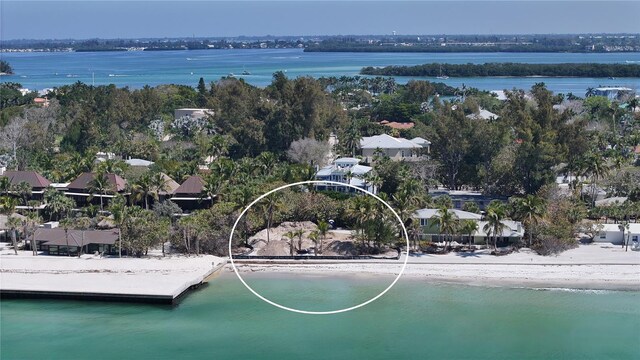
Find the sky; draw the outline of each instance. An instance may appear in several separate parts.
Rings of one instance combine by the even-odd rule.
[[[585,1],[581,0],[559,1],[483,1],[479,0],[453,1],[373,1],[369,0],[347,1],[304,0],[300,1],[206,1],[122,1],[104,0],[66,1],[0,0],[0,39],[56,39],[178,37],[227,37],[245,35],[349,35],[390,34],[394,31],[399,34],[486,34],[619,33],[623,32],[640,33],[640,1]]]

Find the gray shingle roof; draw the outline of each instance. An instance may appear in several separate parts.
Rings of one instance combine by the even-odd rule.
[[[360,144],[362,149],[374,149],[378,148],[385,149],[418,149],[423,147],[409,140],[402,138],[395,138],[387,134],[383,134],[369,137],[362,137]]]

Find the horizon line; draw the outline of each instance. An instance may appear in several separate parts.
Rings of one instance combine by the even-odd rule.
[[[348,37],[355,36],[362,37],[366,36],[377,37],[399,37],[422,36],[528,36],[545,35],[558,36],[581,35],[629,35],[640,36],[640,32],[579,32],[575,33],[442,33],[420,34],[325,34],[317,34],[303,35],[299,34],[281,35],[268,34],[258,35],[242,35],[220,36],[215,35],[197,36],[155,37],[98,37],[76,38],[18,38],[6,39],[0,38],[0,42],[7,41],[46,41],[91,40],[136,40],[147,39],[151,40],[160,39],[220,39],[255,38],[266,37],[270,38],[285,37],[298,37],[302,38],[309,37]]]

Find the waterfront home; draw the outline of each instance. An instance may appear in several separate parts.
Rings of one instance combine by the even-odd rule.
[[[66,187],[65,195],[72,197],[78,205],[94,203],[92,204],[98,204],[102,203],[105,207],[109,200],[119,194],[126,195],[126,181],[116,174],[108,173],[104,175],[106,181],[103,189],[98,189],[97,185],[95,181],[97,173],[84,172],[70,183]]]
[[[455,209],[461,210],[466,202],[472,202],[479,206],[481,211],[484,211],[491,201],[497,200],[506,203],[508,199],[508,197],[483,195],[481,192],[473,191],[453,190],[437,189],[429,190],[429,194],[434,198],[437,198],[441,196],[448,196],[451,198],[454,210]]]
[[[593,89],[592,96],[602,96],[606,97],[610,100],[621,100],[626,97],[634,96],[634,92],[633,89],[626,87],[600,87]]]
[[[11,187],[14,188],[22,183],[26,183],[30,186],[31,195],[29,200],[42,200],[44,191],[51,183],[51,182],[35,171],[5,171],[1,177],[5,177],[9,179]],[[18,195],[15,189],[8,191],[15,196]]]
[[[416,142],[403,138],[396,138],[386,134],[367,137],[363,137],[360,142],[360,146],[364,160],[369,163],[373,161],[374,156],[379,152],[387,156],[393,160],[415,160],[421,155],[430,153],[430,141],[420,138],[415,138]]]
[[[213,201],[213,198],[204,194],[204,181],[200,176],[194,175],[187,178],[173,193],[173,195],[170,200],[179,205],[182,210],[193,210],[207,207],[211,205]]]
[[[624,224],[600,224],[600,230],[593,240],[595,242],[602,243],[621,244],[628,241],[630,245],[635,241],[637,243],[640,239],[640,223],[628,223],[624,230],[624,235],[621,228]]]
[[[315,178],[318,180],[332,181],[352,185],[376,194],[377,189],[371,184],[366,182],[365,177],[373,168],[359,164],[360,160],[356,158],[344,157],[335,160],[331,165],[321,168],[316,174]],[[331,184],[325,185],[316,185],[316,189],[321,191],[326,190],[349,193],[358,191],[350,187]]]
[[[421,239],[436,242],[442,241],[441,233],[435,218],[439,217],[439,209],[433,209],[427,208],[416,211],[414,215],[416,219],[420,222],[421,235]],[[478,228],[471,236],[471,240],[473,244],[484,244],[493,242],[493,235],[483,229],[488,223],[482,220],[482,215],[455,209],[447,210],[459,221],[468,220],[477,222]],[[514,243],[520,242],[524,235],[524,228],[521,222],[510,220],[502,220],[504,226],[502,231],[497,238],[497,242],[498,246],[503,246]],[[467,242],[470,234],[464,234],[457,232],[454,236],[455,241],[462,242]]]
[[[117,252],[115,245],[118,239],[118,232],[113,230],[80,230],[56,228],[51,229],[47,228],[37,228],[34,235],[38,250],[50,255],[78,255],[78,252],[87,253],[114,254]]]

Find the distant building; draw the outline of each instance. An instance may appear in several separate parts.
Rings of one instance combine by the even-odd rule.
[[[471,119],[492,120],[498,119],[499,117],[498,115],[487,110],[479,107],[479,111],[475,113],[467,115],[466,117]]]
[[[630,96],[634,93],[633,89],[626,87],[600,87],[593,89],[593,96],[602,96],[606,97],[610,100],[616,100],[620,99],[625,96]]]
[[[174,119],[178,119],[184,116],[189,116],[197,119],[206,117],[210,115],[213,116],[215,112],[211,109],[197,108],[182,108],[174,110]]]
[[[412,122],[397,122],[385,120],[383,120],[378,123],[381,125],[386,126],[394,129],[401,130],[410,129],[414,127],[416,125]]]
[[[505,203],[509,198],[498,196],[489,196],[485,195],[480,192],[472,191],[450,190],[441,190],[437,189],[435,190],[430,190],[429,194],[434,198],[446,195],[450,197],[452,201],[454,210],[455,209],[461,210],[466,202],[474,202],[483,212],[491,201],[497,200]]]
[[[360,160],[356,158],[339,158],[334,161],[334,163],[319,170],[316,174],[316,180],[321,180],[337,182],[347,184],[375,193],[377,189],[373,185],[366,182],[365,175],[373,169],[369,166],[359,165]],[[316,190],[328,190],[348,193],[358,191],[350,187],[331,184],[325,185],[316,185]]]
[[[44,191],[48,186],[52,183],[37,172],[33,171],[5,171],[1,177],[5,177],[9,179],[11,185],[16,186],[21,183],[26,182],[31,188],[31,200],[42,200]]]
[[[142,159],[132,158],[125,160],[125,163],[131,166],[140,167],[149,167],[154,164],[154,162]]]
[[[378,150],[393,160],[409,160],[418,158],[420,155],[430,153],[430,143],[428,140],[421,138],[416,138],[409,140],[402,138],[396,138],[386,134],[367,137],[363,137],[360,142],[360,147],[362,151],[362,155],[366,162],[372,162],[375,154]]]

